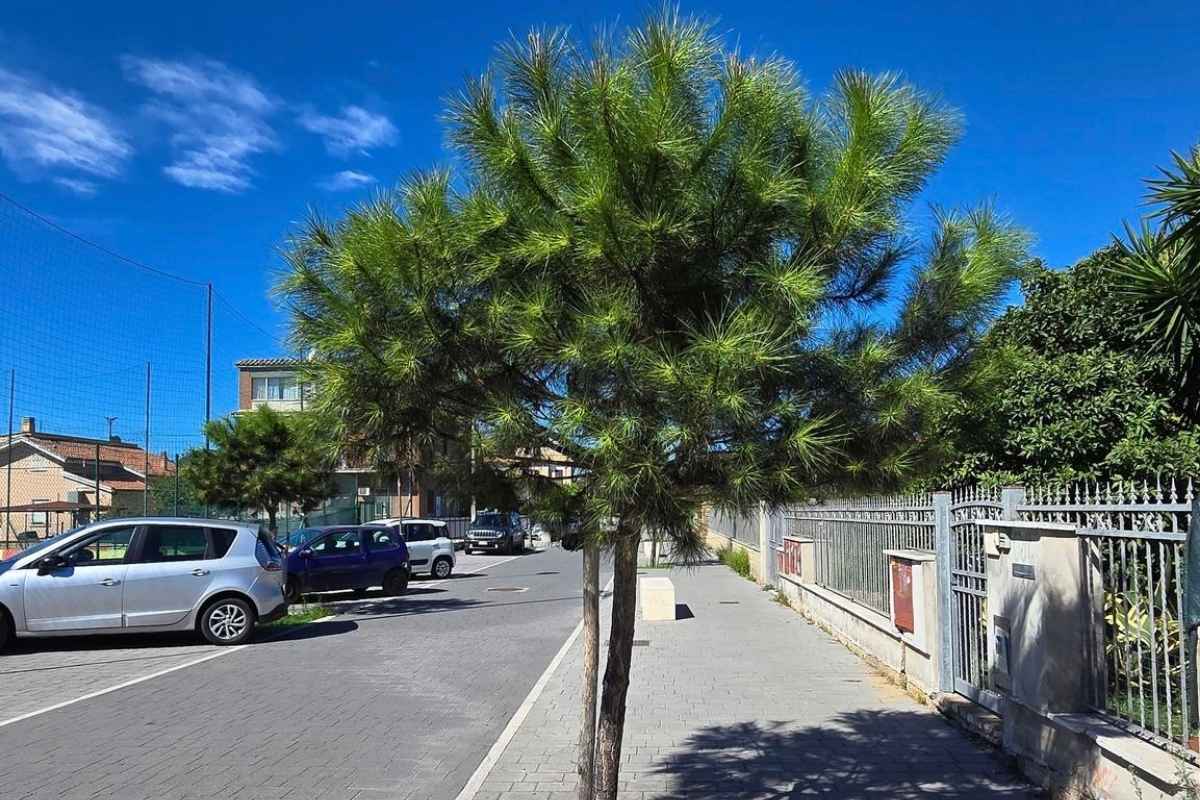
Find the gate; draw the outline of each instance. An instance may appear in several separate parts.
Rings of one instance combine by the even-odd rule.
[[[988,656],[990,627],[987,605],[986,557],[984,547],[984,534],[977,520],[1002,518],[1003,512],[999,489],[969,488],[953,492],[950,510],[950,538],[951,641],[954,690],[999,714],[999,696],[992,688]]]

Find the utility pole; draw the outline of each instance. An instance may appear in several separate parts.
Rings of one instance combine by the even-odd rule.
[[[111,443],[113,434],[113,426],[114,422],[119,418],[115,416],[106,416],[105,418],[107,422],[108,430],[108,438]]]
[[[10,372],[10,385],[8,419],[6,482],[7,480],[5,511],[5,526],[4,537],[7,541],[11,528],[11,496],[13,452],[13,434],[15,391],[15,367]]]
[[[150,449],[151,385],[152,376],[151,363],[147,361],[146,368],[145,426],[144,445],[144,479],[143,502],[143,515],[149,515],[149,484],[150,480],[149,467]]]
[[[205,451],[209,450],[210,445],[207,427],[211,417],[211,377],[212,355],[212,329],[213,289],[211,281],[207,284],[206,297],[206,339],[205,362],[205,420],[204,429]],[[206,519],[210,514],[210,508],[206,502],[204,513]],[[178,460],[175,467],[178,474]]]

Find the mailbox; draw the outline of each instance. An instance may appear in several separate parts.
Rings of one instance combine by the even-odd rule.
[[[891,578],[893,621],[898,630],[909,633],[915,633],[913,590],[913,563],[893,557],[891,561]]]

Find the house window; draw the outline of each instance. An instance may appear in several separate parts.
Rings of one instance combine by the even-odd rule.
[[[294,376],[281,376],[279,377],[252,377],[252,399],[256,401],[300,401],[300,385]]]
[[[43,511],[41,512],[30,512],[30,526],[46,526],[48,521],[47,513]],[[49,499],[32,499],[31,504],[41,504],[48,503]]]

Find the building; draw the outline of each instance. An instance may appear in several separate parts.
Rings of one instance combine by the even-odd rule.
[[[35,417],[25,417],[10,443],[7,437],[0,438],[0,522],[6,541],[21,533],[31,531],[42,537],[66,530],[95,518],[97,514],[109,516],[141,514],[147,494],[147,481],[175,474],[175,464],[164,454],[149,454],[139,445],[122,441],[117,437],[101,439],[38,431]]]
[[[342,463],[336,471],[337,495],[341,498],[358,498],[357,502],[369,506],[361,515],[366,519],[387,516],[456,516],[464,511],[457,508],[436,487],[424,485],[419,476],[402,477],[398,480],[389,480],[371,467]],[[264,406],[283,412],[303,411],[312,394],[312,387],[301,378],[302,361],[289,358],[250,358],[235,362],[238,373],[238,413]]]

